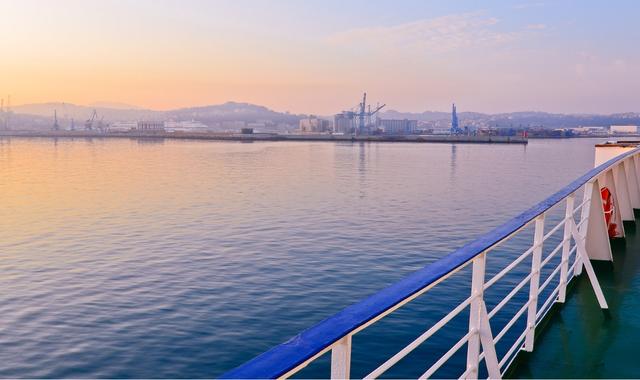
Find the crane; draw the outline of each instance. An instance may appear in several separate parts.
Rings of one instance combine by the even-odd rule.
[[[370,105],[367,110],[366,99],[366,91],[363,95],[363,99],[359,106],[359,112],[355,115],[358,120],[358,128],[357,133],[360,135],[365,133],[365,128],[371,124],[372,117],[379,112],[382,108],[386,106],[385,104],[378,106],[372,111]]]
[[[95,120],[97,117],[97,111],[94,109],[92,114],[90,118],[85,122],[85,130],[92,130],[93,128],[93,124]]]

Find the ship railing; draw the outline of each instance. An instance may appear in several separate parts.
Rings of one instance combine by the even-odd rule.
[[[350,378],[352,337],[412,301],[428,292],[437,285],[446,282],[456,273],[470,275],[470,295],[410,343],[369,372],[364,378],[371,379],[378,378],[426,341],[464,311],[468,311],[468,327],[465,334],[423,372],[420,378],[428,378],[435,374],[449,359],[466,345],[466,364],[459,369],[460,378],[477,378],[482,373],[491,378],[501,378],[520,350],[533,351],[536,329],[554,304],[564,304],[567,294],[567,285],[584,270],[595,293],[599,306],[604,309],[608,307],[590,260],[611,260],[611,251],[600,191],[604,186],[612,190],[620,229],[624,229],[621,221],[633,219],[633,208],[640,208],[640,149],[633,149],[596,167],[540,203],[468,244],[362,301],[346,308],[296,336],[223,375],[224,378],[286,378],[292,376],[312,362],[330,352],[330,376],[333,380]],[[498,247],[518,235],[528,227],[533,227],[533,241],[528,249],[514,258],[508,265],[487,279],[487,260]],[[518,282],[511,280],[506,285],[511,287],[507,294],[488,311],[485,292],[522,264],[527,264],[526,260],[530,261],[525,277]],[[493,331],[490,320],[515,298],[527,285],[529,292],[527,299],[498,331]],[[545,233],[545,221],[553,209],[564,206],[564,216]],[[497,355],[496,345],[509,332],[516,337],[504,354]],[[543,248],[549,239],[561,231],[562,237],[547,255],[543,255]],[[526,315],[526,322],[519,331],[512,331],[520,318]],[[558,262],[546,277],[542,279],[543,268]],[[581,202],[576,205],[576,196],[582,194]],[[557,282],[550,293],[547,288]]]

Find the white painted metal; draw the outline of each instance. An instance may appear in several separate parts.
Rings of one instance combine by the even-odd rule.
[[[585,185],[585,197],[589,196],[591,200],[589,204],[585,205],[582,210],[579,231],[584,240],[585,246],[591,260],[600,260],[611,261],[613,260],[601,198],[599,179]],[[575,266],[575,274],[579,275],[582,269],[582,265]],[[577,255],[578,263],[582,260],[580,255]]]
[[[634,219],[633,210],[628,189],[629,189],[627,182],[627,175],[626,175],[624,162],[622,162],[618,165],[614,166],[613,171],[613,175],[616,189],[617,189],[618,200],[617,207],[620,213],[621,219],[624,221],[633,221]]]
[[[638,184],[638,188],[640,189],[640,156],[636,154],[631,157],[633,160],[636,171],[636,176]]]
[[[561,270],[560,285],[558,300],[559,302],[564,303],[566,299],[567,271],[568,273],[569,254],[571,247],[571,230],[569,222],[568,224],[569,219],[573,219],[574,210],[575,194],[571,194],[566,200],[566,205],[562,246]],[[582,204],[587,204],[585,200]]]
[[[533,350],[535,330],[536,320],[536,313],[538,294],[538,289],[540,277],[540,268],[543,244],[542,240],[544,231],[544,213],[535,220],[534,243],[535,248],[532,257],[532,263],[529,299],[527,322],[526,331],[525,350],[530,352]]]
[[[625,167],[625,172],[627,176],[627,182],[631,204],[634,209],[640,209],[640,187],[638,181],[637,171],[634,157],[631,157],[624,161]]]
[[[331,379],[350,379],[351,351],[352,335],[348,335],[338,341],[333,347],[331,351]]]
[[[490,379],[500,379],[502,378],[496,352],[495,346],[485,302],[482,300],[480,307],[480,324],[479,333],[485,361]],[[480,358],[475,364],[476,369],[479,366]],[[477,378],[477,373],[476,376],[470,376],[470,378]]]
[[[595,163],[594,168],[614,158],[631,150],[636,148],[632,146],[627,147],[615,146],[611,146],[601,147],[597,146],[595,149]]]
[[[473,264],[471,290],[471,296],[473,299],[470,306],[469,331],[472,332],[467,347],[467,369],[470,371],[469,378],[478,378],[478,367],[480,351],[480,336],[479,336],[481,312],[483,302],[483,295],[485,275],[486,253],[482,253],[473,260]]]
[[[572,236],[577,246],[577,254],[582,259],[578,265],[582,265],[585,269],[597,298],[600,306],[603,309],[607,309],[608,306],[603,293],[591,264],[585,247],[583,238],[578,231],[574,222],[570,221],[569,222],[571,225]]]

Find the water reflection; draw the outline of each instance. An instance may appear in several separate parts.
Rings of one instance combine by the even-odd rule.
[[[593,161],[593,140],[533,141],[526,150],[513,146],[480,145],[281,142],[238,143],[174,140],[146,142],[127,139],[62,139],[53,143],[45,139],[0,139],[0,250],[3,254],[0,301],[3,329],[0,356],[0,377],[214,377],[348,305],[376,291],[450,251],[553,192],[587,170]],[[439,314],[450,305],[427,303],[428,308],[408,317],[407,324],[388,331],[399,342],[409,341],[424,325],[425,315]],[[363,362],[381,362],[374,343],[360,342]],[[406,377],[425,363],[406,363]],[[355,365],[353,374],[364,375],[364,369]],[[456,289],[451,296],[469,296]],[[316,378],[327,373],[311,373]]]

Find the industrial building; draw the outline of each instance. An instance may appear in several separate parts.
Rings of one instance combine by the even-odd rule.
[[[137,123],[136,130],[139,131],[164,131],[165,129],[164,122],[162,121],[138,121]]]
[[[299,128],[301,132],[306,133],[323,133],[330,132],[332,129],[331,122],[328,120],[320,119],[315,116],[311,115],[307,118],[301,119],[299,122]]]
[[[417,120],[399,119],[379,119],[379,117],[376,121],[376,125],[378,129],[382,130],[383,134],[395,135],[412,134],[416,132],[417,128]]]
[[[354,113],[350,112],[344,112],[335,115],[334,120],[334,132],[338,133],[351,134],[355,132],[356,122],[355,118]]]

